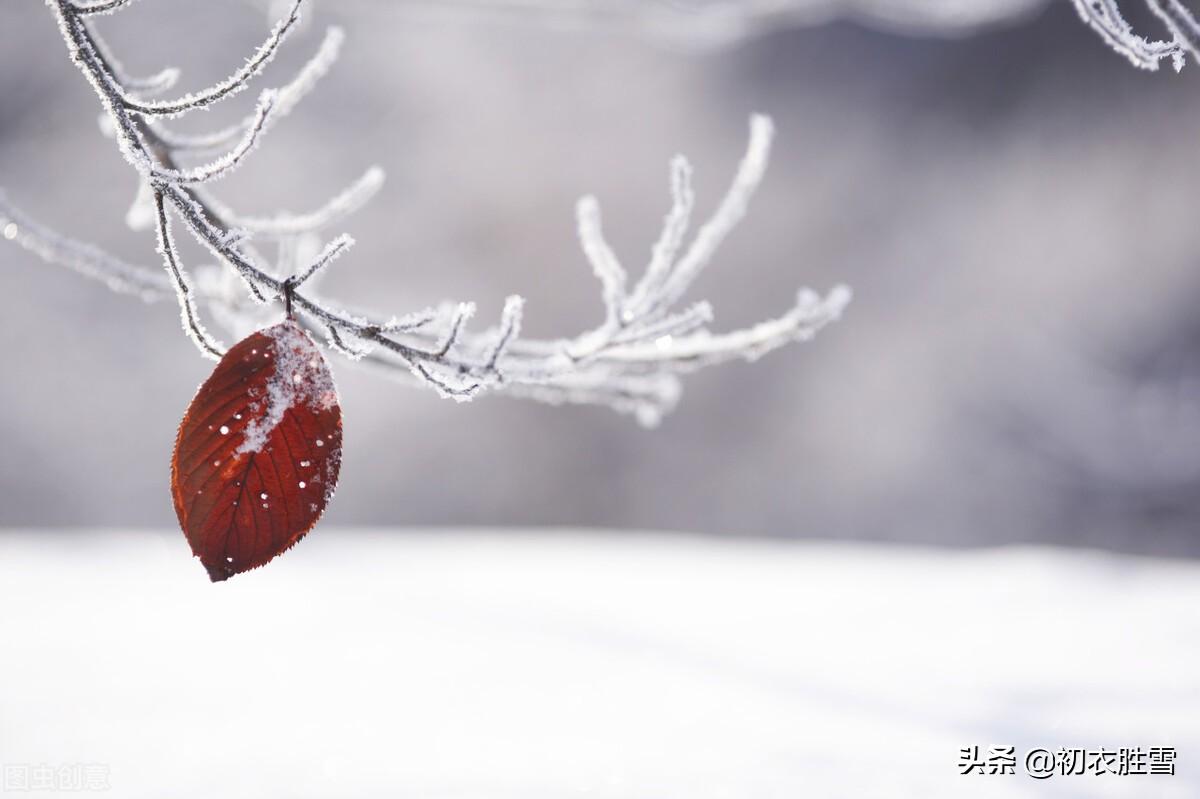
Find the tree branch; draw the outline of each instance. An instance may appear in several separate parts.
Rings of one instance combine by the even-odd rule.
[[[754,359],[786,343],[807,339],[842,313],[851,293],[840,285],[823,298],[805,289],[791,308],[775,319],[722,335],[708,331],[713,308],[703,301],[678,312],[674,307],[742,217],[765,172],[773,131],[766,116],[752,117],[750,143],[725,197],[685,251],[684,246],[693,205],[690,164],[680,155],[671,162],[671,206],[643,277],[630,291],[626,270],[602,236],[598,203],[590,197],[579,202],[580,242],[603,287],[604,320],[596,327],[570,339],[536,340],[520,338],[523,300],[510,296],[494,329],[474,333],[466,327],[475,305],[458,303],[387,319],[342,309],[311,293],[311,280],[352,244],[349,237],[338,237],[322,248],[315,234],[357,208],[379,189],[383,173],[375,168],[316,212],[300,216],[245,219],[207,193],[206,185],[244,160],[264,131],[306,95],[335,59],[343,37],[334,30],[298,76],[281,90],[265,92],[255,114],[238,125],[207,135],[183,137],[164,129],[157,119],[206,106],[242,90],[276,51],[298,19],[302,0],[298,0],[245,67],[222,83],[174,102],[143,102],[135,93],[164,87],[174,78],[135,82],[123,74],[94,31],[88,16],[125,7],[123,2],[82,4],[68,0],[50,0],[71,57],[97,92],[123,154],[143,178],[143,204],[153,201],[153,220],[167,276],[128,265],[89,246],[60,237],[11,208],[0,195],[0,233],[44,257],[106,281],[115,288],[155,298],[174,288],[186,332],[205,356],[217,357],[223,349],[205,330],[197,307],[202,300],[222,323],[239,328],[261,323],[267,301],[280,299],[287,285],[294,313],[310,330],[324,331],[332,349],[394,375],[406,375],[455,400],[468,400],[490,389],[543,401],[601,403],[653,424],[678,401],[678,374],[735,358]],[[247,296],[231,293],[227,283],[208,277],[193,284],[172,239],[173,216],[219,261],[240,278]],[[273,271],[252,247],[256,234],[278,242],[279,262]],[[182,168],[178,156],[230,147],[207,166]],[[306,265],[294,257],[303,250],[315,255]],[[146,214],[130,213],[131,223]]]
[[[1194,18],[1175,0],[1145,0],[1153,12],[1166,23],[1172,34],[1170,41],[1153,41],[1135,33],[1120,11],[1117,0],[1072,0],[1079,15],[1113,50],[1124,56],[1136,67],[1156,72],[1162,59],[1171,58],[1176,71],[1183,69],[1186,51],[1197,55],[1196,44],[1198,40]]]

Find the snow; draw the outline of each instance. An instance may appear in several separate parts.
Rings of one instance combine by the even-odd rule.
[[[962,552],[856,545],[724,541],[680,536],[568,532],[356,532],[322,527],[269,567],[211,586],[178,532],[0,533],[0,762],[107,764],[114,796],[129,797],[688,797],[997,797],[1193,797],[1200,794],[1196,757],[1200,740],[1200,565],[1035,548]],[[993,743],[1018,747],[1177,746],[1178,777],[1095,777],[957,776],[958,748]]]
[[[325,410],[337,404],[337,394],[328,365],[319,350],[305,331],[293,321],[286,320],[261,332],[274,341],[275,368],[266,381],[265,408],[261,400],[251,407],[256,416],[246,425],[243,441],[235,451],[235,455],[259,452],[289,409],[300,403],[315,409]],[[317,446],[323,446],[323,441],[318,441]]]

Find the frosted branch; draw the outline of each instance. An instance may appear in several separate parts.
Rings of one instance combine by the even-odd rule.
[[[313,263],[300,275],[293,282],[294,287],[299,287],[354,245],[354,239],[347,235],[343,234],[328,244]]]
[[[577,216],[578,232],[582,248],[602,286],[602,296],[607,314],[606,325],[617,325],[621,314],[620,304],[624,296],[626,285],[626,273],[613,252],[603,237],[599,207],[595,198],[589,196],[581,199],[577,205]]]
[[[337,60],[345,36],[341,29],[335,27],[327,30],[326,35],[319,49],[290,82],[275,90],[274,108],[269,118],[262,123],[263,131],[268,129],[291,112],[313,89]],[[251,128],[256,125],[256,115],[252,114],[239,122],[222,129],[202,134],[183,134],[175,132],[156,122],[153,128],[158,138],[164,145],[175,151],[186,151],[193,154],[214,152],[230,147]]]
[[[702,301],[677,314],[672,315],[656,322],[623,332],[613,337],[613,343],[621,344],[631,341],[654,339],[656,342],[665,336],[678,336],[692,332],[713,321],[714,313],[711,304],[706,301]]]
[[[382,187],[384,180],[383,170],[373,166],[356,181],[317,210],[305,214],[295,215],[280,214],[273,217],[252,217],[240,216],[227,209],[222,209],[221,217],[236,220],[237,225],[257,235],[276,237],[286,237],[319,231],[339,222],[366,204]]]
[[[411,313],[399,318],[394,317],[379,328],[383,334],[412,333],[434,322],[438,315],[436,309],[427,309]]]
[[[275,26],[264,43],[244,66],[224,81],[205,90],[187,95],[177,100],[145,102],[124,92],[120,93],[126,110],[148,116],[173,117],[207,106],[238,93],[246,87],[251,79],[257,75],[275,55],[283,41],[299,19],[299,11],[303,0],[294,0],[288,15]]]
[[[520,296],[512,295],[507,298],[502,312],[500,325],[496,338],[496,342],[489,357],[485,368],[490,371],[495,369],[499,360],[504,354],[509,345],[519,334],[523,311],[524,301]]]
[[[686,158],[680,155],[671,161],[671,187],[672,207],[665,219],[662,231],[652,250],[651,261],[643,278],[634,290],[629,303],[631,313],[646,312],[649,299],[659,293],[670,274],[672,265],[684,241],[694,203],[694,196],[691,184],[692,169]]]
[[[278,109],[280,117],[287,115],[311,92],[337,61],[344,41],[344,32],[339,27],[330,27],[318,49],[299,71],[293,80],[278,89]]]
[[[148,175],[155,180],[182,185],[205,183],[221,177],[235,169],[255,147],[276,105],[276,94],[268,90],[261,96],[252,121],[237,146],[221,157],[207,164],[186,169],[164,168],[150,162]]]
[[[1175,42],[1196,57],[1200,56],[1200,28],[1193,14],[1177,0],[1148,0],[1148,5],[1155,14],[1166,26],[1171,33]]]
[[[48,263],[64,266],[92,279],[102,281],[111,291],[138,296],[147,301],[154,301],[168,295],[173,289],[160,270],[130,264],[112,256],[94,246],[61,236],[33,219],[12,205],[5,194],[0,190],[0,236],[22,247]]]
[[[90,3],[80,2],[73,2],[72,5],[76,13],[83,15],[95,15],[112,13],[125,7],[131,4],[134,0],[100,0]]]
[[[627,273],[603,235],[599,203],[589,196],[577,204],[580,246],[601,284],[605,313],[601,324],[570,339],[522,339],[523,299],[508,297],[495,327],[477,333],[468,328],[475,304],[457,303],[387,318],[339,307],[310,293],[312,280],[353,244],[348,236],[338,236],[322,248],[317,233],[361,206],[380,188],[383,173],[375,167],[319,209],[307,214],[244,218],[198,186],[236,167],[251,151],[263,132],[307,93],[335,59],[343,37],[335,28],[296,78],[278,91],[265,93],[254,116],[230,129],[187,141],[164,129],[155,118],[202,107],[240,90],[272,56],[299,15],[299,0],[244,69],[225,82],[170,104],[132,101],[132,87],[85,18],[99,6],[80,7],[67,0],[50,0],[72,58],[95,89],[123,154],[144,180],[128,221],[154,226],[167,275],[126,264],[91,247],[56,236],[15,211],[0,196],[0,233],[48,259],[105,281],[114,288],[156,298],[174,289],[184,329],[206,356],[217,357],[223,349],[201,323],[200,302],[231,331],[254,329],[273,311],[264,304],[288,292],[296,318],[346,357],[433,388],[442,396],[464,401],[490,390],[551,402],[602,403],[651,425],[677,403],[680,373],[734,358],[754,359],[788,342],[807,339],[842,313],[851,294],[840,286],[824,297],[804,289],[794,306],[778,317],[741,330],[717,334],[708,329],[714,309],[702,300],[680,310],[675,307],[743,216],[766,168],[772,135],[771,121],[762,115],[751,118],[749,143],[731,185],[712,216],[685,248],[694,201],[689,164],[679,155],[670,167],[671,204],[644,274],[631,291]],[[172,222],[179,223],[228,270],[204,273],[198,284],[192,282],[175,245]],[[182,169],[175,155],[217,147],[232,148],[210,164]],[[273,272],[253,246],[255,235],[276,240],[279,262]],[[235,274],[247,292],[237,295]]]
[[[166,209],[163,196],[159,191],[154,196],[157,223],[158,249],[164,260],[165,264],[176,290],[184,328],[196,345],[206,357],[217,359],[225,352],[223,346],[209,335],[200,321],[193,297],[191,284],[181,265],[178,253],[171,235],[170,222]]]
[[[166,68],[155,74],[141,79],[122,74],[121,81],[128,91],[135,92],[140,96],[149,96],[165,92],[175,86],[180,76],[180,71],[176,68]]]
[[[1174,30],[1172,41],[1151,41],[1136,33],[1122,15],[1116,0],[1071,0],[1082,20],[1088,25],[1114,50],[1125,57],[1136,67],[1156,72],[1162,59],[1170,57],[1177,72],[1181,70],[1185,60],[1185,43]],[[1148,4],[1160,18],[1166,19],[1162,6],[1166,3],[1177,6],[1176,0],[1147,0]]]
[[[456,308],[451,319],[450,327],[441,345],[437,349],[435,359],[444,359],[457,342],[465,324],[474,314],[476,310],[474,303],[459,303]]]
[[[764,115],[754,115],[751,119],[749,144],[730,188],[713,216],[700,230],[688,251],[669,273],[657,297],[651,296],[650,311],[670,305],[677,301],[711,260],[720,244],[745,215],[750,200],[762,180],[766,167],[773,135],[772,121]]]

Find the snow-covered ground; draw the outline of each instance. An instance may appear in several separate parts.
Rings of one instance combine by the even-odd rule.
[[[1200,565],[1030,548],[963,552],[801,543],[734,542],[678,536],[578,533],[356,532],[322,529],[267,568],[212,586],[179,534],[0,532],[0,762],[9,765],[103,764],[114,797],[198,797],[780,797],[1194,797],[1200,795]],[[1018,748],[1176,746],[1178,776],[1094,777],[958,776],[958,749],[994,743]]]

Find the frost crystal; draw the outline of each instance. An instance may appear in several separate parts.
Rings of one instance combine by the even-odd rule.
[[[1170,57],[1174,68],[1177,72],[1184,68],[1185,54],[1190,52],[1194,57],[1200,57],[1200,27],[1192,13],[1177,0],[1145,0],[1151,11],[1160,19],[1171,34],[1170,41],[1154,41],[1137,34],[1121,14],[1117,0],[1072,0],[1079,15],[1111,48],[1128,59],[1134,66],[1156,72],[1161,60]]]
[[[337,393],[329,370],[324,362],[324,358],[311,339],[297,324],[288,320],[262,332],[274,341],[274,370],[266,382],[266,394],[249,407],[255,415],[246,426],[241,444],[235,451],[235,455],[259,452],[289,409],[300,404],[323,410],[337,405]]]

